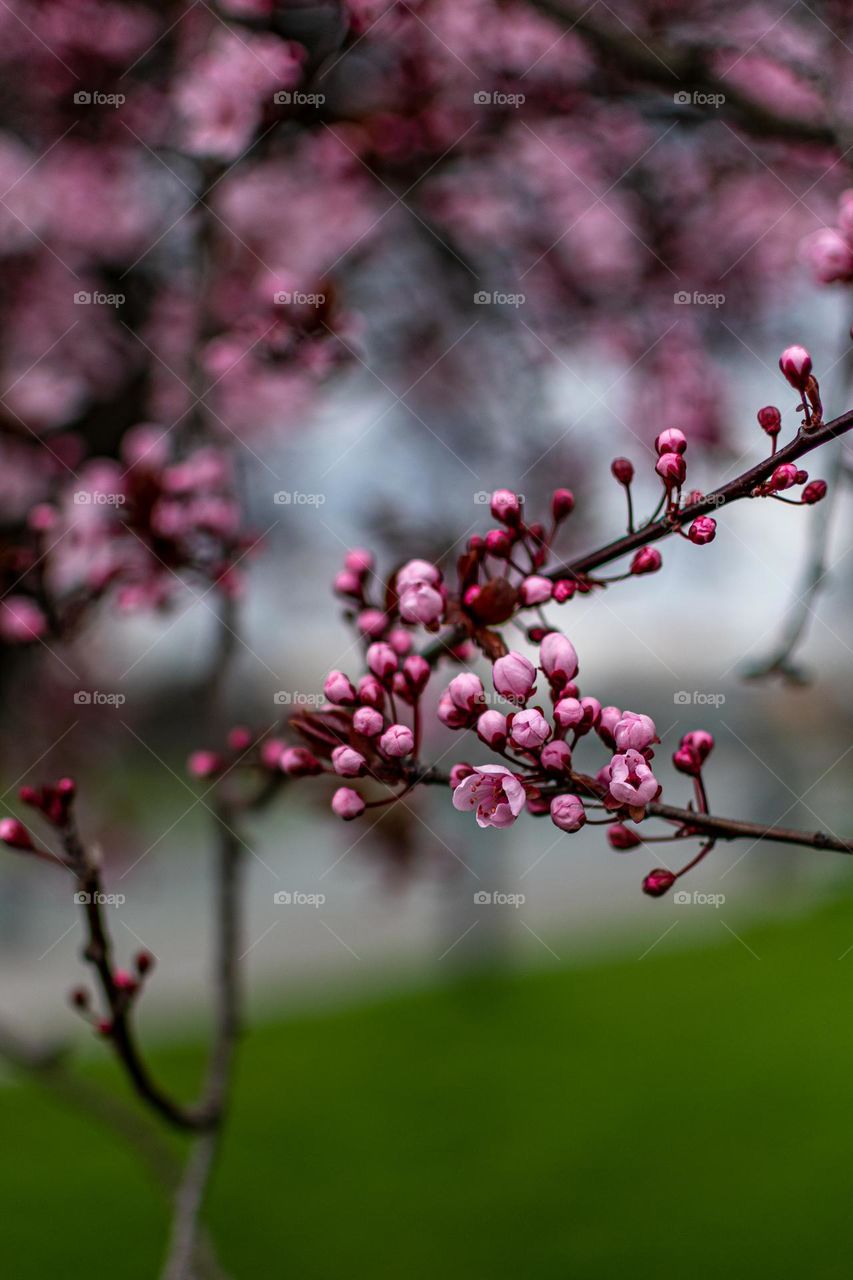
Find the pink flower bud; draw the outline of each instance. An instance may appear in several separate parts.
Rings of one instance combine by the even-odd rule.
[[[431,672],[430,664],[422,656],[414,654],[404,659],[403,672],[408,683],[414,693],[418,695],[422,692],[428,682]]]
[[[647,574],[658,571],[662,565],[662,558],[660,553],[656,548],[647,546],[639,549],[631,561],[630,572],[635,575]]]
[[[229,748],[238,752],[245,752],[252,744],[254,737],[252,730],[245,726],[235,726],[228,732],[227,741]]]
[[[659,740],[653,720],[647,715],[625,711],[613,730],[613,735],[617,751],[622,752],[632,749],[642,752]]]
[[[362,704],[381,709],[384,704],[385,692],[379,681],[373,675],[365,675],[359,680],[358,689],[358,699]]]
[[[507,489],[498,489],[492,495],[490,506],[491,513],[494,519],[498,520],[508,525],[518,525],[521,513],[521,505],[518,495]]]
[[[540,763],[546,770],[557,773],[561,773],[570,769],[572,758],[571,750],[563,740],[558,739],[544,744],[540,756]]]
[[[385,642],[377,642],[369,646],[366,656],[367,664],[372,674],[382,681],[386,681],[398,668],[398,657],[390,645]]]
[[[532,575],[523,580],[519,589],[521,603],[526,606],[530,606],[544,603],[551,599],[553,589],[553,585],[550,580],[542,576]]]
[[[505,559],[510,556],[512,549],[512,540],[504,529],[492,529],[487,532],[485,542],[487,553],[497,558]]]
[[[635,474],[634,467],[629,459],[622,457],[616,457],[611,464],[611,472],[615,479],[622,485],[627,486],[631,484]]]
[[[768,482],[768,486],[771,490],[776,491],[785,490],[797,484],[798,468],[792,463],[785,463],[777,467],[772,474]]]
[[[381,610],[373,609],[367,609],[360,612],[356,619],[356,625],[361,634],[372,639],[379,639],[383,634],[387,625],[387,617]]]
[[[687,745],[681,745],[673,755],[673,764],[677,770],[690,776],[698,776],[701,770],[701,761],[697,752],[691,747]]]
[[[553,598],[555,602],[562,603],[572,598],[576,590],[576,583],[571,579],[560,579],[554,584],[553,591]]]
[[[795,389],[802,391],[812,371],[812,362],[810,354],[803,346],[793,345],[784,350],[779,360],[779,366],[785,378]]]
[[[655,869],[644,878],[642,886],[643,892],[650,896],[657,897],[663,896],[672,886],[677,878],[674,873],[666,869]]]
[[[507,717],[495,710],[488,710],[481,715],[477,721],[476,730],[481,740],[491,747],[497,749],[501,749],[507,740],[508,732]]]
[[[540,644],[540,659],[542,668],[549,681],[561,685],[574,678],[578,671],[578,660],[577,653],[572,643],[561,632],[553,631],[546,635]]]
[[[663,430],[655,439],[655,450],[660,455],[670,453],[683,454],[687,447],[687,439],[683,432],[675,428]]]
[[[332,763],[336,773],[345,777],[355,777],[360,776],[364,773],[366,766],[365,757],[355,749],[347,745],[340,745],[332,751]]]
[[[621,823],[616,823],[608,827],[607,838],[612,848],[618,851],[625,851],[638,847],[642,842],[640,838],[632,829]]]
[[[398,602],[401,618],[408,623],[429,626],[440,621],[444,610],[444,597],[436,588],[425,583],[419,583],[404,588],[400,593]]]
[[[540,712],[534,709],[528,709],[513,716],[510,729],[510,737],[513,744],[527,750],[538,750],[552,734],[547,722]]]
[[[550,813],[552,821],[557,827],[566,832],[574,832],[580,829],[586,821],[586,816],[582,801],[575,795],[562,795],[552,798],[550,806]]]
[[[440,585],[442,576],[440,570],[434,565],[424,560],[415,559],[408,562],[398,570],[395,579],[396,590],[399,594],[408,588],[424,584],[429,586],[436,587]]]
[[[119,990],[131,992],[137,991],[138,983],[136,977],[127,970],[120,968],[115,971],[113,977],[114,985]]]
[[[204,779],[216,776],[224,768],[225,762],[221,754],[211,751],[200,750],[191,754],[187,763],[188,772],[195,778]]]
[[[608,747],[615,747],[615,732],[616,726],[622,718],[622,712],[619,708],[612,706],[607,706],[602,709],[596,729],[597,734]]]
[[[584,719],[584,708],[579,700],[574,697],[567,697],[562,699],[554,706],[554,720],[562,730],[578,727]]]
[[[808,483],[803,490],[801,497],[802,502],[808,505],[811,505],[820,501],[824,498],[827,492],[827,483],[823,480],[817,479]]]
[[[353,727],[356,732],[367,737],[376,737],[382,732],[384,723],[383,714],[370,707],[360,707],[353,713]]]
[[[9,847],[21,851],[31,851],[35,848],[30,834],[24,825],[17,818],[8,817],[0,819],[0,841]]]
[[[758,411],[757,416],[758,421],[763,430],[771,437],[775,437],[781,429],[781,414],[778,408],[774,406],[766,406]]]
[[[361,548],[355,548],[346,553],[344,560],[345,569],[362,577],[372,571],[375,562],[373,554],[369,550]]]
[[[361,580],[358,575],[348,570],[343,570],[336,574],[333,583],[334,589],[336,593],[360,599],[362,594],[362,585]]]
[[[674,487],[683,485],[686,474],[686,465],[683,457],[680,453],[666,452],[659,457],[655,469],[657,473],[668,487]]]
[[[833,228],[823,227],[814,232],[804,240],[801,246],[801,255],[810,268],[816,281],[823,284],[829,284],[837,282],[849,282],[853,276],[853,252],[847,240]]]
[[[398,671],[393,675],[391,683],[391,691],[394,696],[400,698],[408,705],[413,705],[414,697],[411,688],[402,671]]]
[[[440,722],[450,729],[460,729],[467,728],[469,723],[469,716],[467,712],[459,708],[453,700],[449,692],[445,690],[440,696],[436,713]]]
[[[313,776],[319,774],[323,771],[322,765],[310,751],[302,747],[285,747],[278,756],[278,767],[287,775],[291,777]]]
[[[400,758],[410,754],[414,748],[414,738],[411,729],[404,725],[398,724],[393,724],[381,736],[379,745],[384,754],[393,758]]]
[[[141,950],[135,954],[134,963],[138,974],[142,976],[146,974],[154,967],[155,959],[151,952],[145,950]]]
[[[704,730],[689,731],[681,738],[681,745],[694,750],[703,763],[710,754],[714,746],[714,738],[710,733]]]
[[[688,530],[688,537],[695,545],[704,545],[714,540],[716,533],[716,521],[708,516],[700,516],[693,521]]]
[[[523,655],[515,651],[511,651],[496,661],[493,667],[493,680],[496,691],[509,700],[521,703],[525,703],[534,690],[536,682],[536,671],[532,663]]]
[[[558,523],[570,515],[575,505],[575,500],[572,491],[565,488],[559,488],[554,491],[552,496],[551,505],[552,515],[555,522]]]
[[[388,642],[397,654],[402,657],[410,653],[412,648],[413,642],[411,633],[401,628],[395,628],[388,636]]]
[[[286,747],[285,743],[281,738],[272,737],[264,740],[261,745],[260,752],[261,761],[264,766],[271,769],[276,769],[280,767],[282,753]]]
[[[352,820],[360,816],[365,810],[365,802],[358,792],[348,787],[340,787],[335,791],[331,804],[333,812],[339,817],[347,821]]]
[[[450,770],[449,779],[451,788],[455,790],[465,779],[474,773],[474,767],[467,763],[462,762],[453,765]]]
[[[456,707],[465,712],[471,713],[477,704],[482,702],[484,695],[484,687],[479,677],[472,673],[465,672],[458,675],[452,679],[446,691]]]
[[[356,700],[356,692],[349,678],[339,670],[331,670],[324,683],[323,691],[326,698],[335,705],[352,705]]]

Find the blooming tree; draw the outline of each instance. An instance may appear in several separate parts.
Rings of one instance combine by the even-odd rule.
[[[569,561],[559,547],[568,521],[594,532],[579,489],[556,488],[548,511],[532,510],[511,487],[491,494],[492,527],[473,535],[454,565],[401,556],[396,546],[348,552],[333,585],[361,655],[358,668],[326,674],[323,706],[298,712],[274,734],[243,725],[192,753],[188,769],[209,797],[216,850],[216,1032],[200,1097],[191,1105],[173,1097],[152,1072],[136,1031],[135,1010],[155,967],[147,950],[120,964],[101,900],[109,873],[77,819],[75,781],[27,779],[19,810],[0,819],[5,847],[74,880],[95,988],[75,985],[71,1002],[115,1054],[136,1094],[158,1117],[196,1139],[177,1186],[167,1280],[203,1273],[208,1253],[198,1220],[227,1108],[240,1015],[238,957],[244,823],[310,779],[333,780],[332,814],[349,822],[429,785],[485,829],[541,818],[568,835],[600,823],[612,849],[644,857],[644,893],[659,898],[724,840],[762,840],[853,853],[853,841],[723,815],[713,792],[713,736],[700,726],[685,735],[666,766],[651,709],[624,710],[580,683],[585,661],[572,644],[571,601],[665,569],[660,544],[678,537],[712,557],[720,507],[745,499],[811,506],[827,497],[827,483],[800,466],[853,427],[853,410],[827,418],[810,354],[799,344],[785,348],[779,364],[802,420],[786,443],[778,407],[758,408],[754,439],[767,441],[766,457],[709,493],[688,486],[692,457],[713,457],[742,415],[725,372],[734,347],[713,320],[722,282],[731,323],[747,328],[789,298],[798,254],[822,285],[853,282],[853,193],[845,191],[846,104],[838,102],[851,19],[843,4],[825,6],[831,22],[761,6],[635,3],[617,17],[556,0],[281,3],[276,0],[225,0],[176,12],[137,0],[13,0],[0,6],[0,61],[19,74],[20,92],[0,105],[2,261],[0,642],[17,677],[37,675],[49,659],[110,611],[170,611],[190,584],[216,599],[220,637],[209,691],[221,689],[238,634],[245,565],[260,546],[247,515],[242,476],[280,434],[303,426],[323,387],[366,367],[420,421],[461,385],[478,415],[490,396],[516,414],[538,399],[529,370],[561,364],[572,345],[623,366],[640,460],[616,457],[610,468],[627,529]],[[359,284],[375,271],[393,295],[414,284],[442,299],[432,308],[356,307]],[[466,757],[449,767],[424,755],[425,727],[439,724]],[[643,519],[633,490],[635,471],[656,479],[661,500]],[[462,339],[475,308],[483,332],[469,355]],[[10,1034],[0,1046],[26,1066],[34,1055]]]

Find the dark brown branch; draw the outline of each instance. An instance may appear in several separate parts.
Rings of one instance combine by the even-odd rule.
[[[682,89],[723,96],[722,110],[741,128],[760,137],[795,143],[815,143],[832,147],[838,145],[835,131],[824,121],[783,114],[747,95],[728,79],[718,76],[708,65],[704,52],[694,47],[680,47],[660,44],[652,37],[643,40],[626,27],[603,26],[592,17],[596,6],[578,11],[560,0],[531,0],[531,5],[567,30],[576,32],[625,75],[674,93]]]

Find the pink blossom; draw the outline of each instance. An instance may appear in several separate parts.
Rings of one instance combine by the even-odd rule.
[[[403,673],[410,687],[415,695],[420,695],[428,682],[431,672],[430,664],[418,654],[413,654],[406,657],[403,663]]]
[[[364,773],[366,766],[365,757],[358,751],[347,745],[340,745],[333,750],[331,755],[332,763],[336,773],[345,777],[357,777]]]
[[[408,588],[423,585],[437,587],[441,582],[441,572],[436,566],[424,560],[415,559],[406,563],[396,574],[396,588],[399,595]]]
[[[686,474],[686,465],[683,457],[680,453],[668,452],[660,455],[655,467],[656,471],[668,487],[679,486],[683,484]]]
[[[358,685],[358,700],[365,705],[381,709],[384,704],[385,692],[379,681],[372,675],[366,675],[360,678]],[[325,696],[329,696],[327,689]]]
[[[452,679],[446,691],[455,705],[461,710],[467,712],[473,711],[476,705],[482,702],[484,695],[484,690],[481,680],[473,673],[466,672],[458,675]]]
[[[622,713],[619,708],[612,706],[607,706],[602,709],[596,729],[599,736],[605,744],[611,747],[615,746],[615,739],[614,734],[617,723],[622,719]]]
[[[440,621],[444,610],[444,599],[441,592],[426,583],[422,582],[405,587],[400,593],[399,598],[400,615],[404,621],[414,624],[420,623],[425,626],[430,626]]]
[[[339,817],[347,821],[357,818],[365,811],[365,802],[358,792],[348,787],[340,787],[335,791],[331,803],[332,810]]]
[[[661,553],[654,547],[645,546],[639,549],[631,561],[630,572],[637,575],[655,572],[661,568],[662,562]]]
[[[583,804],[579,797],[575,795],[568,794],[556,796],[552,799],[550,805],[550,815],[553,823],[562,830],[568,832],[574,832],[580,829],[586,821],[586,816]]]
[[[632,749],[641,752],[659,740],[654,722],[649,716],[625,710],[613,730],[615,745],[618,752],[624,752]]]
[[[339,670],[332,670],[324,682],[323,691],[326,698],[331,702],[337,705],[348,705],[356,702],[356,691],[348,677]]]
[[[518,778],[507,768],[501,765],[475,766],[473,772],[456,787],[453,794],[453,806],[460,811],[476,810],[476,822],[481,827],[506,828],[512,824],[525,806],[525,790]]]
[[[828,485],[823,479],[815,479],[807,484],[802,491],[801,500],[805,505],[812,505],[822,500],[826,496]]]
[[[388,643],[379,641],[370,645],[366,655],[367,664],[372,674],[381,681],[386,681],[398,668],[398,657],[394,650]]]
[[[17,819],[12,817],[0,818],[0,841],[9,847],[21,851],[31,851],[34,847],[32,839],[26,827]]]
[[[630,485],[633,480],[635,472],[634,466],[629,459],[622,457],[617,457],[611,464],[611,473],[618,482],[624,486]]]
[[[812,360],[808,351],[800,345],[792,345],[784,350],[779,360],[780,369],[787,381],[797,390],[803,389],[811,373],[812,367]]]
[[[652,871],[644,878],[642,887],[644,893],[654,897],[659,897],[666,893],[676,881],[677,876],[667,869],[661,868]]]
[[[488,710],[479,717],[476,727],[477,735],[490,747],[501,749],[505,743],[508,735],[507,717],[496,710]]]
[[[511,739],[514,744],[526,750],[537,750],[546,742],[551,733],[548,723],[539,711],[534,709],[530,709],[518,713],[513,716],[510,734]]]
[[[212,751],[200,750],[191,754],[188,760],[187,767],[191,776],[200,779],[206,779],[214,776],[221,772],[225,764],[223,757],[218,753]]]
[[[540,645],[540,657],[542,668],[549,680],[562,683],[573,679],[578,671],[578,658],[574,645],[563,635],[557,631],[546,634]]]
[[[706,516],[699,516],[692,522],[688,530],[688,536],[691,542],[697,545],[705,545],[713,541],[716,535],[716,522],[713,518]]]
[[[552,516],[556,524],[569,516],[573,510],[575,501],[574,496],[571,490],[564,488],[559,488],[553,491],[551,503]]]
[[[540,760],[542,767],[552,772],[561,773],[571,768],[572,754],[570,748],[563,740],[557,739],[543,746],[540,756]]]
[[[12,595],[0,602],[0,637],[7,642],[16,644],[34,642],[47,631],[47,621],[42,611],[35,601],[26,596]]]
[[[370,707],[360,707],[353,713],[353,727],[357,733],[370,737],[377,737],[382,731],[384,722],[382,714],[378,711]]]
[[[393,758],[401,758],[411,753],[414,748],[414,739],[412,731],[409,727],[399,724],[392,724],[381,736],[379,744],[383,754]]]
[[[521,505],[518,495],[507,489],[498,489],[493,492],[490,503],[490,508],[493,518],[509,525],[518,525],[521,513]]]
[[[682,737],[682,744],[686,745],[696,751],[702,761],[708,757],[714,746],[714,738],[710,733],[704,730],[698,730],[689,732]]]
[[[687,439],[684,433],[675,427],[663,431],[655,438],[655,450],[660,455],[669,453],[682,454],[687,450]]]
[[[533,692],[536,682],[536,671],[532,663],[523,655],[515,651],[511,651],[496,661],[493,667],[493,680],[496,691],[509,700],[524,703]]]
[[[630,749],[624,753],[615,754],[610,762],[609,789],[611,796],[620,803],[639,808],[655,799],[661,789],[644,756],[634,749]]]
[[[293,777],[311,776],[323,772],[322,766],[312,753],[305,748],[299,747],[286,747],[281,752],[278,759],[278,767],[287,775]]]
[[[553,588],[552,582],[547,578],[537,575],[532,575],[524,579],[520,585],[519,592],[521,603],[526,606],[531,606],[547,602],[551,599]]]
[[[572,696],[561,700],[554,706],[554,720],[562,730],[577,727],[584,719],[584,709],[580,701]]]

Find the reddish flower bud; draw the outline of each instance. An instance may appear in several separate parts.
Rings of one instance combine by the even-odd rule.
[[[688,531],[688,537],[695,545],[704,545],[714,540],[716,533],[716,521],[708,516],[701,516],[692,522]]]
[[[504,559],[508,558],[512,550],[512,541],[505,530],[493,529],[487,532],[485,540],[487,552],[494,557]]]
[[[795,389],[802,391],[812,371],[812,362],[810,354],[803,346],[793,345],[784,350],[779,360],[779,366],[785,378]]]
[[[244,752],[252,745],[253,739],[253,733],[248,727],[242,726],[236,726],[229,731],[227,738],[227,742],[230,749],[239,752]]]
[[[704,730],[689,731],[682,737],[680,746],[685,746],[694,751],[698,756],[701,762],[705,761],[710,754],[714,746],[714,738],[710,733]]]
[[[117,989],[129,992],[136,991],[138,984],[136,978],[127,970],[119,968],[114,972],[114,984]]]
[[[799,469],[796,474],[796,478],[795,483],[798,485],[805,485],[808,480],[808,472],[802,469]]]
[[[356,700],[356,691],[348,677],[342,672],[338,670],[331,670],[324,683],[323,690],[325,697],[331,702],[337,705],[352,705]]]
[[[550,600],[553,592],[553,585],[549,579],[542,576],[532,575],[523,580],[519,589],[520,600],[523,605],[528,606],[544,603]]]
[[[410,655],[403,661],[403,673],[407,682],[414,693],[418,695],[422,692],[428,682],[431,672],[429,663],[421,655]]]
[[[187,769],[191,776],[200,779],[205,779],[213,777],[220,773],[225,766],[225,760],[218,752],[200,750],[191,754],[187,763]]]
[[[391,646],[383,641],[369,645],[366,656],[367,664],[372,674],[381,681],[386,681],[398,668],[398,659],[397,655]]]
[[[109,1037],[113,1031],[113,1023],[108,1019],[99,1019],[96,1025],[97,1033],[104,1037]]]
[[[781,429],[781,414],[778,408],[774,406],[766,406],[758,411],[757,416],[758,421],[763,430],[771,437],[775,437]]]
[[[346,787],[340,787],[335,791],[331,804],[332,810],[336,815],[346,821],[353,820],[362,814],[366,808],[364,799],[353,789]]]
[[[554,584],[552,596],[553,600],[558,603],[562,603],[572,598],[576,590],[576,583],[571,579],[560,579]]]
[[[507,489],[498,489],[492,494],[490,508],[493,518],[505,524],[513,526],[518,524],[521,513],[521,505],[518,495]]]
[[[631,562],[630,573],[637,575],[651,573],[659,570],[662,565],[662,558],[660,552],[654,547],[643,547],[638,550]]]
[[[768,483],[768,487],[773,491],[778,491],[787,489],[793,486],[797,483],[798,468],[792,463],[785,463],[777,467],[772,474]]]
[[[809,506],[820,501],[826,496],[827,490],[827,484],[824,480],[818,479],[810,482],[806,485],[801,496],[801,501]]]
[[[630,850],[639,846],[642,842],[636,832],[621,823],[616,823],[608,827],[607,834],[608,842],[613,849],[621,852]]]
[[[690,776],[698,776],[701,771],[701,760],[697,751],[689,745],[681,745],[672,757],[674,766],[677,770]]]
[[[321,764],[310,751],[302,747],[285,747],[277,756],[277,766],[287,775],[292,777],[315,776],[323,771]]]
[[[153,967],[155,962],[154,957],[148,950],[141,950],[135,957],[134,963],[138,974],[143,975],[150,971]]]
[[[76,987],[70,994],[70,1003],[75,1007],[79,1009],[87,1009],[90,1001],[90,995],[87,989],[82,987]]]
[[[384,704],[385,695],[382,685],[373,675],[365,675],[359,680],[358,689],[358,699],[362,704],[381,709]]]
[[[575,500],[572,491],[564,488],[560,488],[555,490],[552,496],[551,505],[552,515],[555,522],[559,522],[568,517],[571,513],[575,504]]]
[[[655,440],[655,450],[660,456],[669,453],[683,454],[687,447],[687,439],[683,432],[675,428],[670,428],[660,433]]]
[[[622,457],[616,457],[611,464],[611,472],[615,479],[622,485],[627,486],[632,482],[635,473],[633,465],[629,459]]]
[[[654,897],[661,897],[670,889],[677,879],[676,875],[667,869],[655,869],[646,876],[642,883],[643,892]]]
[[[683,484],[686,474],[686,465],[684,459],[680,453],[666,452],[659,457],[655,469],[668,488],[678,487]]]

